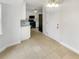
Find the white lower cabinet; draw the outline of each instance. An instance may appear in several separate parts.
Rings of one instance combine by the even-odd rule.
[[[25,26],[27,27],[22,27],[22,31],[21,29],[22,33],[21,31],[22,40],[25,40],[30,38],[31,36],[31,30],[30,26]]]

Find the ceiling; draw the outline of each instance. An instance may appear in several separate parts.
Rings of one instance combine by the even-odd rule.
[[[9,4],[15,4],[13,5],[18,4],[24,3],[23,2],[24,0],[0,0],[0,3]]]
[[[47,3],[48,0],[26,0],[26,8],[29,10],[35,10],[33,9],[41,10],[43,6]]]
[[[50,0],[25,0],[26,2],[26,6],[27,10],[35,10],[33,9],[41,10],[43,6],[45,6],[48,2]],[[55,0],[59,2],[57,3],[61,3],[65,0]]]

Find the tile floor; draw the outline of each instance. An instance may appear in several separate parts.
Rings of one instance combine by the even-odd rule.
[[[32,37],[28,40],[24,41],[20,44],[14,46],[6,49],[5,51],[0,54],[0,59],[79,59],[79,55],[78,55],[75,53],[69,50],[58,43],[54,40],[47,37],[41,33],[34,30],[32,30]]]

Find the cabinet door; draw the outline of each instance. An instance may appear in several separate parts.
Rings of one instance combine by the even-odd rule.
[[[31,35],[30,32],[31,34],[30,26],[25,26],[27,27],[22,27],[21,33],[22,31],[21,35],[23,40],[29,39]]]

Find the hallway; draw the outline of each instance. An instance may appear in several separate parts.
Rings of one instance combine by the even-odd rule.
[[[0,59],[79,59],[79,55],[76,54],[62,46],[60,44],[53,40],[47,37],[41,33],[35,30],[32,30],[32,37],[31,38],[27,40],[22,42],[22,43],[15,46],[11,47],[7,49],[2,53],[0,55]]]

